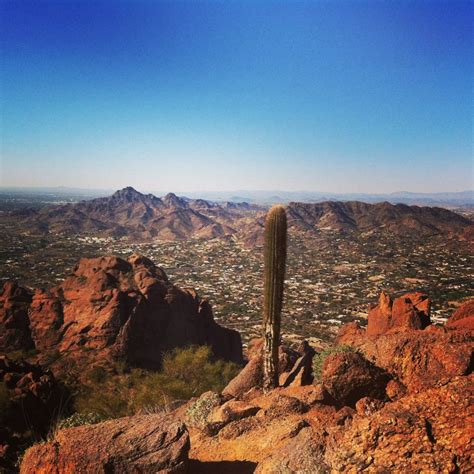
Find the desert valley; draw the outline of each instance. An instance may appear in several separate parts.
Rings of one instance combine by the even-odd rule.
[[[288,221],[288,261],[282,317],[279,389],[261,394],[261,347],[264,229],[268,207],[256,204],[208,201],[168,195],[162,198],[127,187],[107,197],[61,204],[3,200],[1,215],[2,243],[0,343],[4,396],[3,468],[34,472],[63,471],[70,462],[76,470],[101,470],[109,461],[116,471],[138,469],[147,472],[327,472],[357,468],[377,471],[381,467],[466,470],[472,463],[471,448],[454,443],[447,431],[443,449],[426,458],[408,450],[414,458],[397,458],[380,443],[359,453],[349,436],[368,436],[364,422],[379,423],[396,407],[408,413],[420,397],[425,411],[439,398],[439,404],[465,390],[472,370],[472,264],[473,224],[469,217],[441,208],[355,202],[290,203],[284,208]],[[413,443],[432,432],[442,421],[424,412],[416,414],[420,420],[396,432]],[[126,433],[133,449],[153,450],[151,459],[133,456],[103,436],[116,430]],[[35,444],[23,464],[15,460],[25,447],[45,435],[50,442]],[[77,457],[68,451],[76,443],[87,445],[90,436],[101,438]],[[96,423],[126,415],[142,416],[117,425]],[[151,434],[128,432],[137,421]],[[391,449],[410,449],[386,435]],[[52,458],[48,450],[59,442],[61,456]],[[286,420],[281,434],[271,426],[282,417]],[[277,446],[289,454],[285,461],[275,456]],[[161,436],[172,437],[171,448],[162,446]],[[78,426],[68,434],[63,439],[61,428]],[[113,450],[103,460],[97,449]],[[334,444],[344,443],[341,450],[334,451]]]

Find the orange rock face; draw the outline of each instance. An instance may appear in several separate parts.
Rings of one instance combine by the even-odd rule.
[[[448,380],[455,376],[468,374],[472,369],[472,365],[474,335],[472,331],[465,330],[453,331],[434,330],[391,332],[374,337],[366,336],[363,331],[342,329],[337,340],[339,344],[350,345],[354,347],[377,366],[382,368],[407,387],[410,392],[433,386],[442,381]]]
[[[423,318],[429,315],[429,302],[423,294],[411,294],[401,298],[396,304],[383,294],[376,317],[380,317],[382,334],[372,334],[353,323],[341,328],[337,342],[353,346],[354,351],[335,352],[324,360],[320,383],[309,384],[305,377],[294,378],[299,382],[264,393],[259,387],[261,370],[261,343],[255,343],[250,353],[250,362],[228,386],[224,395],[208,392],[182,406],[162,419],[138,416],[116,420],[93,427],[75,428],[59,432],[52,441],[27,452],[22,465],[22,472],[92,472],[104,470],[148,472],[144,461],[166,473],[174,464],[160,465],[160,459],[177,459],[188,450],[171,448],[175,441],[185,439],[176,435],[167,443],[173,455],[158,456],[168,433],[174,432],[168,426],[187,426],[190,440],[189,463],[190,472],[269,473],[279,472],[338,473],[369,472],[472,472],[474,468],[474,384],[473,365],[474,332],[470,329],[429,325],[423,330]],[[303,358],[313,356],[303,348],[302,353],[281,347],[280,362],[284,381],[295,371],[302,375],[309,366]],[[463,309],[462,316],[457,321],[468,320],[470,313]],[[77,450],[84,443],[84,450]]]

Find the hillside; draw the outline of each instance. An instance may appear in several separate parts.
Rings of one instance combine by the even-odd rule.
[[[228,207],[201,200],[192,200],[179,197],[171,193],[161,198],[148,194],[143,194],[130,187],[114,192],[112,196],[71,204],[44,207],[29,221],[38,231],[48,232],[87,233],[120,237],[125,236],[134,239],[145,239],[178,240],[190,238],[207,238],[224,237],[236,232],[230,225],[241,218],[239,206]]]
[[[377,231],[388,232],[398,235],[416,235],[423,236],[440,234],[448,237],[463,236],[470,228],[472,232],[472,222],[466,218],[444,208],[410,206],[403,204],[391,204],[387,202],[371,204],[356,201],[340,202],[327,202],[310,204],[291,202],[287,208],[290,224],[303,230],[323,230],[328,229],[342,231],[350,231],[373,232]]]
[[[199,238],[209,239],[234,237],[250,246],[261,244],[265,208],[247,203],[219,203],[202,199],[190,199],[170,193],[161,198],[148,194],[143,194],[130,187],[115,192],[112,196],[61,205],[49,205],[35,210],[12,212],[9,217],[17,219],[20,227],[29,231],[44,233],[91,234],[98,236],[125,237],[132,240],[157,240],[172,241]],[[326,201],[319,203],[308,203],[290,202],[287,207],[290,228],[296,231],[320,233],[329,230],[340,232],[387,232],[399,236],[428,236],[439,235],[449,238],[472,239],[473,233],[472,220],[443,208],[410,206],[403,204],[392,204],[388,202],[369,204],[356,201],[339,202]]]

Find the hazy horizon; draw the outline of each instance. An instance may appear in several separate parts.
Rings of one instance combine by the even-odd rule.
[[[2,53],[0,164],[0,186],[49,187],[60,186],[95,189],[119,189],[130,185],[141,191],[162,189],[183,193],[267,191],[367,194],[458,192],[473,189],[472,80],[474,50],[472,40],[473,3],[466,1],[432,2],[291,2],[110,2],[5,1],[0,4]]]

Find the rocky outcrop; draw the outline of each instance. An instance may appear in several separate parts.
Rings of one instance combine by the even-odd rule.
[[[22,323],[21,332],[16,331],[14,341],[26,340],[29,336],[34,348],[41,352],[56,351],[66,359],[73,359],[80,366],[92,363],[96,360],[104,361],[119,358],[134,366],[158,369],[163,353],[174,348],[192,345],[209,345],[216,357],[241,363],[242,355],[240,335],[235,331],[221,327],[214,320],[211,308],[207,300],[201,300],[194,290],[180,289],[171,283],[162,269],[154,265],[152,261],[140,255],[133,255],[127,260],[112,256],[90,259],[82,259],[67,279],[60,285],[47,291],[36,291],[32,297],[18,289],[15,294],[21,294],[23,299],[7,297],[9,314],[20,315],[15,318]],[[7,288],[3,294],[12,294],[12,290]],[[10,347],[17,348],[16,342]]]
[[[59,412],[67,410],[68,395],[58,384],[51,372],[45,371],[37,365],[11,360],[5,356],[0,356],[0,471],[11,469],[15,461],[19,451],[31,442],[31,438],[38,439],[46,435],[51,425],[60,414]]]
[[[279,348],[279,370],[280,374],[279,381],[281,386],[298,386],[310,384],[312,380],[312,359],[315,352],[305,340],[295,350],[283,344]],[[223,395],[227,397],[240,397],[253,388],[262,388],[263,376],[263,357],[262,353],[263,347],[263,339],[256,339],[251,342],[248,353],[249,361],[242,371],[232,380],[228,384],[223,391]]]
[[[429,318],[429,305],[427,299],[417,294],[409,294],[395,300],[401,301],[396,307],[408,309],[405,311],[398,311],[393,319],[395,301],[390,312],[387,297],[382,293],[379,306],[369,313],[368,327],[366,331],[353,323],[341,328],[337,340],[338,344],[351,345],[377,366],[384,369],[395,379],[412,391],[434,386],[438,382],[448,380],[455,376],[468,374],[472,371],[473,359],[473,332],[468,330],[447,330],[448,326],[444,327],[428,325],[424,330],[411,324],[403,324],[408,321],[422,321],[420,314]],[[403,322],[401,326],[391,326],[389,330],[377,331],[373,328],[381,329],[387,327],[387,322],[395,320]]]
[[[52,441],[34,446],[27,451],[21,465],[21,473],[64,473],[91,472],[103,473],[116,472],[129,472],[174,474],[187,472],[188,462],[188,454],[190,445],[188,432],[184,424],[162,415],[146,415],[130,418],[123,418],[94,425],[89,425],[62,430],[56,433]]]
[[[382,292],[379,299],[379,304],[370,310],[368,319],[367,332],[367,336],[377,336],[385,333],[391,330],[400,330],[423,329],[431,324],[430,317],[430,301],[426,295],[422,293],[411,293],[395,299],[393,302],[389,296]]]
[[[446,384],[417,393],[388,404],[369,416],[356,414],[348,426],[331,428],[324,459],[334,472],[471,472],[474,468],[474,431],[473,427],[474,415],[473,407],[474,385],[473,376],[455,378]]]
[[[191,434],[191,457],[209,462],[256,462],[258,473],[291,472],[313,473],[328,472],[471,472],[474,458],[473,432],[471,427],[473,391],[472,359],[473,335],[471,331],[429,325],[420,330],[408,322],[422,313],[429,316],[429,307],[424,296],[411,295],[400,300],[394,321],[400,322],[378,335],[368,335],[366,330],[353,323],[341,329],[339,341],[354,346],[354,351],[335,352],[324,360],[320,383],[315,385],[281,387],[265,394],[257,388],[245,387],[247,391],[239,394],[243,410],[259,407],[255,414],[228,422],[210,435],[200,430]],[[219,407],[214,407],[210,413],[219,413]],[[392,305],[387,305],[391,310],[386,312],[392,316]],[[257,360],[254,355],[249,362]]]

